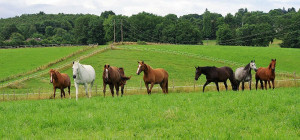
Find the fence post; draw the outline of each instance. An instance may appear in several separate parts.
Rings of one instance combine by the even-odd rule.
[[[194,93],[195,91],[195,86],[196,82],[194,80]]]
[[[142,88],[142,80],[140,80],[140,91]]]
[[[295,87],[297,85],[296,78],[296,72],[294,72],[294,79]]]
[[[96,89],[96,97],[97,95],[97,84],[95,85],[96,87],[95,86]]]
[[[174,79],[172,79],[173,93],[175,89],[174,83]]]
[[[14,97],[14,101],[15,99],[16,101],[15,90],[13,90]]]

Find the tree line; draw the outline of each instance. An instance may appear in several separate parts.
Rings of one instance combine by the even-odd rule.
[[[49,44],[95,44],[93,43],[104,44],[114,41],[118,42],[123,41],[137,42],[138,41],[178,44],[203,44],[203,40],[217,40],[217,44],[222,45],[255,46],[267,46],[275,39],[282,40],[281,47],[300,48],[300,10],[296,11],[295,8],[281,9],[274,9],[266,13],[259,11],[253,11],[249,12],[246,8],[241,8],[233,15],[229,13],[224,16],[217,13],[213,13],[206,9],[203,14],[192,14],[184,15],[179,17],[174,14],[169,14],[165,16],[159,16],[151,13],[143,12],[131,16],[117,15],[112,11],[103,11],[100,15],[82,14],[45,14],[43,11],[36,14],[25,14],[11,18],[0,19],[0,46],[34,45]]]

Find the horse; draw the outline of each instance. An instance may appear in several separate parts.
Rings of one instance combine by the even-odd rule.
[[[54,84],[53,85],[54,94],[53,95],[55,100],[55,96],[56,90],[57,88],[61,90],[61,98],[63,98],[63,95],[65,99],[65,93],[64,89],[67,88],[68,88],[69,97],[71,98],[70,94],[70,90],[71,82],[69,76],[67,74],[58,72],[57,70],[50,69],[49,73],[50,75],[50,83]]]
[[[75,62],[73,62],[73,68],[72,66],[73,72],[73,77],[76,90],[76,100],[78,100],[78,89],[79,85],[84,85],[85,90],[86,94],[86,95],[89,99],[91,96],[92,95],[88,95],[88,84],[90,84],[90,90],[93,86],[93,84],[95,80],[95,72],[94,68],[90,65],[84,65],[79,63],[79,61]]]
[[[113,98],[114,96],[114,86],[116,89],[116,93],[118,97],[119,95],[119,88],[121,85],[121,96],[123,96],[124,91],[124,87],[126,83],[127,80],[130,80],[131,77],[126,77],[124,71],[124,69],[122,68],[115,67],[108,64],[106,64],[105,66],[104,64],[104,69],[102,77],[103,79],[103,90],[104,96],[105,98],[106,87],[107,83],[109,85],[111,92]]]
[[[257,71],[256,64],[255,65],[255,60],[253,60],[244,67],[237,68],[235,72],[235,79],[237,83],[237,90],[239,90],[239,86],[241,81],[242,83],[242,90],[244,90],[244,84],[245,82],[249,82],[249,88],[251,91],[251,87],[252,77],[251,70]]]
[[[147,92],[150,96],[154,84],[160,84],[160,86],[162,89],[163,93],[167,94],[168,92],[168,76],[169,76],[167,71],[161,68],[154,69],[152,68],[148,65],[143,62],[145,61],[138,61],[138,68],[136,74],[139,75],[143,70],[144,74],[143,78],[146,88],[147,88]],[[150,89],[149,88],[148,84],[151,84]]]
[[[209,83],[214,82],[216,85],[218,92],[219,90],[218,82],[224,82],[224,84],[227,91],[227,79],[229,79],[231,83],[232,87],[233,90],[237,90],[236,86],[236,82],[235,82],[233,70],[229,67],[224,67],[218,68],[214,66],[210,67],[211,66],[202,67],[198,67],[200,66],[194,68],[196,68],[195,77],[196,82],[201,75],[202,74],[206,75],[206,82],[203,86],[203,93],[205,89],[205,88]]]
[[[275,77],[275,73],[276,59],[271,59],[271,62],[267,68],[264,68],[262,67],[258,69],[255,76],[256,80],[256,89],[257,91],[258,81],[260,81],[261,85],[261,89],[264,89],[263,82],[264,80],[265,84],[265,88],[267,91],[267,81],[269,84],[269,88],[271,88],[270,80],[271,82],[272,80],[273,90],[275,87],[274,83]]]

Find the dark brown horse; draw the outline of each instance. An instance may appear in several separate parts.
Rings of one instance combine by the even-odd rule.
[[[275,77],[275,73],[276,59],[272,59],[271,62],[267,68],[264,68],[262,67],[258,69],[255,76],[256,80],[256,89],[257,91],[258,81],[260,81],[261,85],[261,89],[264,89],[263,82],[264,80],[265,84],[265,88],[267,91],[267,81],[269,84],[269,88],[271,88],[270,80],[271,82],[272,80],[273,90],[275,87],[274,83]]]
[[[114,97],[114,86],[116,89],[116,93],[118,97],[119,94],[119,88],[121,85],[121,96],[123,96],[124,92],[124,87],[126,83],[126,81],[130,79],[132,77],[126,77],[124,73],[124,69],[123,68],[119,68],[111,66],[107,64],[105,66],[104,64],[104,69],[102,79],[103,77],[103,92],[105,97],[106,87],[107,83],[108,84],[110,88],[112,96]]]
[[[54,94],[54,98],[55,100],[55,96],[56,90],[57,88],[61,90],[61,99],[64,95],[65,98],[65,93],[64,89],[67,88],[68,88],[69,97],[71,98],[70,94],[70,90],[71,82],[69,76],[67,74],[61,73],[56,70],[50,69],[49,73],[50,75],[50,82],[53,83]]]
[[[198,67],[200,66],[194,68],[196,68],[195,76],[195,80],[199,80],[198,79],[201,75],[202,74],[206,75],[206,82],[203,86],[203,93],[205,89],[205,88],[209,83],[214,82],[216,85],[218,92],[219,90],[218,82],[224,82],[224,84],[227,91],[227,79],[229,79],[231,83],[232,87],[233,90],[237,90],[236,83],[234,78],[234,74],[232,69],[229,67],[223,67],[219,68],[212,66],[214,67]]]
[[[162,89],[163,93],[168,93],[168,72],[161,68],[154,69],[152,68],[148,65],[143,62],[145,61],[138,61],[138,67],[137,72],[138,76],[142,71],[144,71],[144,75],[143,78],[145,85],[147,89],[147,93],[150,94],[151,94],[151,91],[155,83],[156,84],[160,84],[160,86]],[[150,89],[149,88],[148,84],[151,84]]]

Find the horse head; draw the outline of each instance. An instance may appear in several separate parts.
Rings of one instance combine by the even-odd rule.
[[[201,68],[199,66],[194,68],[196,69],[195,76],[195,77],[196,82],[201,75],[203,73],[201,72]]]
[[[146,63],[145,65],[144,61],[138,61],[138,65],[139,63],[138,68],[136,74],[138,75],[143,71],[147,70],[148,69]]]
[[[79,61],[74,61],[73,64],[72,68],[73,70],[73,77],[75,80],[77,76],[79,71],[78,68],[79,70],[79,65],[80,65]]]
[[[107,83],[108,79],[109,71],[110,65],[109,64],[105,64],[104,67],[104,72],[103,77],[104,75],[104,79]]]
[[[271,69],[273,73],[274,71],[275,73],[276,60],[277,59],[271,59],[271,64],[270,62],[269,69]]]
[[[51,68],[49,72],[50,76],[50,83],[53,83],[53,79],[56,79],[56,71],[52,69]]]
[[[257,66],[256,68],[255,60],[252,60],[250,63],[250,68],[254,70],[255,71],[257,71]]]

